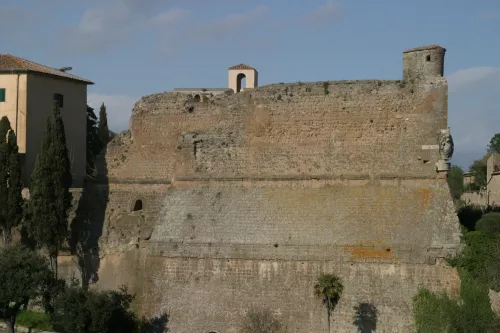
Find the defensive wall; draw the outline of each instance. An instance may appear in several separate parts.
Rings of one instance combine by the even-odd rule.
[[[97,286],[111,288],[126,283],[137,296],[137,310],[148,315],[170,314],[170,332],[237,333],[243,315],[252,307],[266,307],[276,314],[289,332],[326,332],[326,314],[321,302],[313,296],[313,283],[320,273],[335,273],[344,280],[345,291],[333,317],[333,332],[356,332],[353,324],[354,306],[364,302],[371,302],[380,310],[377,332],[412,332],[411,300],[421,286],[434,290],[456,290],[460,283],[456,271],[445,264],[443,259],[459,250],[459,225],[444,173],[436,172],[441,131],[447,128],[447,82],[443,77],[444,49],[432,46],[406,51],[403,57],[403,80],[335,81],[268,85],[231,95],[223,94],[200,100],[182,93],[162,93],[143,97],[135,105],[130,124],[130,132],[121,134],[110,143],[101,166],[101,176],[91,182],[86,190],[90,206],[85,218],[98,227],[94,234],[99,240],[99,258],[95,264]],[[60,257],[61,267],[67,275],[76,274],[69,257]]]

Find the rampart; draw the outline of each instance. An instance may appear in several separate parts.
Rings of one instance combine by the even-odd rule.
[[[442,64],[426,64],[444,59],[444,50],[431,47],[405,53],[404,81],[336,81],[269,85],[231,95],[224,94],[198,100],[184,93],[164,93],[143,97],[134,107],[129,133],[122,134],[108,145],[102,178],[88,187],[104,209],[97,286],[114,287],[125,282],[138,294],[138,310],[151,316],[168,310],[171,319],[169,326],[172,332],[236,332],[243,315],[252,307],[267,307],[276,313],[289,332],[318,332],[326,330],[326,315],[321,302],[313,297],[313,282],[321,272],[339,274],[347,287],[334,316],[334,332],[354,332],[353,307],[362,302],[372,302],[380,312],[377,332],[407,332],[412,330],[411,300],[420,285],[435,290],[455,290],[459,282],[455,270],[444,264],[443,258],[456,253],[460,242],[458,222],[444,174],[436,172],[440,130],[447,128],[447,82],[442,76]]]

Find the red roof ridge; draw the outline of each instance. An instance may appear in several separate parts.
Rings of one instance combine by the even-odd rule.
[[[245,64],[242,63],[231,67],[229,67],[229,70],[256,70],[255,68]]]
[[[88,80],[65,72],[58,69],[47,66],[28,60],[8,54],[0,54],[0,73],[19,72],[28,72],[44,74],[58,77],[78,81],[83,82],[87,84],[93,84],[93,82]]]

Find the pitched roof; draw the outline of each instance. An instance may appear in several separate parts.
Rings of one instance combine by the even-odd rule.
[[[8,54],[0,54],[0,73],[20,73],[18,72],[27,73],[36,73],[48,75],[81,82],[88,84],[94,84],[93,82],[83,78],[67,73],[57,69],[46,66],[27,60]]]
[[[229,67],[229,70],[256,70],[256,69],[252,67],[245,64],[239,64],[231,67]]]

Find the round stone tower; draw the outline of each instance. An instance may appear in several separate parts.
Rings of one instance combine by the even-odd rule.
[[[431,79],[437,77],[443,76],[444,70],[444,60],[446,49],[443,48],[437,45],[433,45],[429,46],[424,46],[407,50],[403,54],[403,81],[417,81]]]

